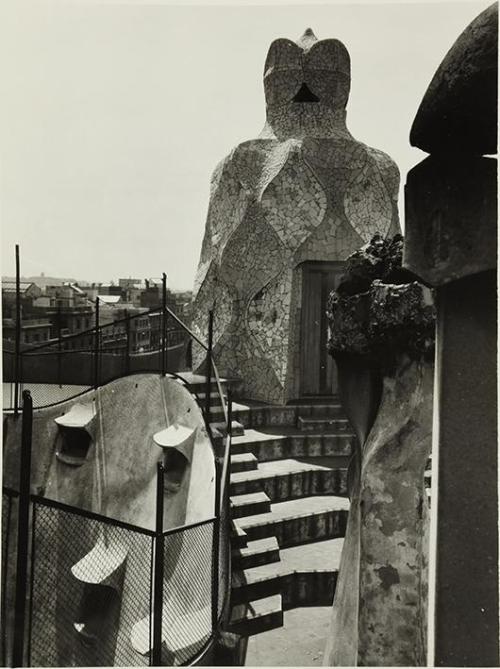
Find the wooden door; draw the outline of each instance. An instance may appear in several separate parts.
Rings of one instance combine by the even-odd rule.
[[[300,391],[302,396],[313,396],[336,395],[338,391],[337,376],[335,362],[327,352],[328,324],[326,314],[326,307],[329,293],[337,287],[341,276],[343,263],[310,262],[302,264],[302,306],[301,339],[301,364]]]

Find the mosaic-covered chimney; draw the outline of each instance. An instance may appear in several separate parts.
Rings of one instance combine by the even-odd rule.
[[[209,208],[194,289],[193,326],[200,339],[207,340],[209,309],[215,308],[214,355],[221,375],[240,379],[240,395],[250,399],[279,403],[306,396],[330,396],[337,393],[337,371],[326,349],[326,299],[340,279],[344,259],[377,233],[384,237],[399,232],[397,205],[399,170],[389,156],[354,139],[346,127],[346,108],[350,86],[350,58],[346,47],[336,39],[318,40],[309,28],[297,42],[281,38],[271,44],[263,71],[267,114],[264,129],[258,137],[241,143],[217,166],[212,178]],[[205,352],[200,348],[193,349],[193,371],[204,371]]]

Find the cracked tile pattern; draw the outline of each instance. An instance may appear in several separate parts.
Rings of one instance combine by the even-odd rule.
[[[285,383],[286,373],[286,360],[287,350],[284,344],[287,340],[291,299],[292,272],[287,268],[274,280],[254,295],[248,306],[247,321],[249,330],[261,349],[265,352],[280,384],[283,388]]]
[[[193,328],[201,339],[207,340],[208,310],[215,304],[215,356],[221,374],[243,378],[245,395],[256,400],[283,402],[291,398],[297,385],[292,379],[297,370],[290,369],[300,343],[300,319],[301,297],[291,286],[301,262],[343,260],[376,233],[385,235],[399,230],[397,211],[399,171],[389,156],[354,139],[345,125],[346,107],[350,86],[350,59],[346,47],[336,39],[318,40],[309,28],[297,42],[286,39],[275,40],[270,47],[264,68],[264,85],[266,100],[266,125],[258,138],[242,142],[216,167],[211,182],[210,199],[200,259],[194,287]],[[200,347],[193,347],[193,370],[202,369],[205,354]]]

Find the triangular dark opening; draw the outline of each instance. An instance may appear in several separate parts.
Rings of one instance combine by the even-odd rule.
[[[303,83],[299,90],[293,99],[296,102],[319,102],[319,98],[310,90],[306,83]]]

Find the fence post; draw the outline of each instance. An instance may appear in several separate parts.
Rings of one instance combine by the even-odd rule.
[[[229,439],[231,439],[232,413],[232,401],[231,390],[228,385],[227,396],[227,434],[229,435]],[[229,504],[229,495],[230,473],[230,448],[227,455],[225,476],[226,476],[224,484],[225,486],[225,495]]]
[[[125,362],[125,373],[128,375],[130,372],[130,320],[128,310],[125,310],[125,319],[126,317],[125,323],[126,339]]]
[[[99,299],[100,298],[96,297],[95,304],[95,326],[94,349],[94,389],[98,388],[99,382],[99,366],[100,344],[99,340],[100,336],[99,331]]]
[[[164,566],[163,516],[164,508],[164,468],[162,462],[158,462],[157,467],[157,485],[156,508],[155,549],[154,561],[153,590],[153,627],[152,640],[153,644],[152,655],[152,664],[155,666],[161,666],[162,662],[162,655],[161,651],[162,643],[163,594]]]
[[[206,367],[206,385],[205,406],[205,410],[207,425],[210,425],[210,406],[211,384],[212,362],[213,336],[213,325],[214,315],[213,310],[209,310],[208,331],[208,345]]]
[[[33,406],[30,392],[26,389],[23,393],[22,426],[20,468],[20,488],[18,514],[18,527],[16,576],[13,653],[13,667],[24,667],[24,644],[28,562],[30,494],[32,435],[32,422]]]
[[[220,517],[224,519],[224,525],[221,529],[225,534],[224,546],[227,553],[225,557],[226,581],[226,588],[228,588],[224,594],[225,597],[230,590],[231,568],[231,557],[230,538],[231,522],[230,499],[230,462],[231,440],[232,410],[232,400],[230,388],[228,386],[227,397],[228,431],[229,439],[228,449],[226,455],[224,484],[224,490],[221,503],[224,507]]]
[[[227,419],[228,423],[227,427],[228,433],[229,435],[231,433],[232,413],[232,401],[231,390],[228,386],[227,393]]]
[[[19,249],[19,245],[15,244],[15,251],[16,277],[16,316],[15,339],[14,379],[14,414],[17,418],[19,410],[19,388],[20,366],[21,325],[21,315],[20,292],[20,270]]]
[[[162,375],[164,376],[167,371],[167,277],[165,272],[162,275]]]
[[[212,634],[216,631],[217,627],[218,617],[219,588],[219,562],[220,540],[220,523],[221,519],[220,506],[221,477],[222,471],[220,465],[219,459],[214,451],[215,479],[215,501],[214,508],[215,508],[213,532],[212,563],[212,603]]]
[[[57,368],[57,372],[59,385],[60,389],[62,387],[61,378],[61,362],[62,364],[61,353],[62,349],[61,332],[62,328],[61,327],[62,320],[61,311],[61,304],[59,300],[57,307],[57,329],[58,349],[57,362],[58,360]]]

